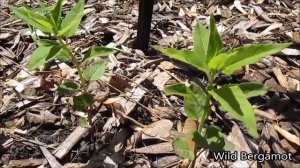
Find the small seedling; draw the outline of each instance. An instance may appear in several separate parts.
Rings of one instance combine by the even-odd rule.
[[[206,87],[193,83],[189,86],[181,83],[164,88],[164,92],[168,95],[172,94],[184,97],[184,109],[187,116],[197,122],[197,126],[190,136],[197,145],[199,147],[216,151],[226,150],[230,143],[223,137],[226,136],[215,127],[208,127],[204,128],[204,123],[211,114],[211,102],[213,99],[218,102],[220,110],[228,112],[232,117],[243,122],[245,124],[249,134],[254,137],[258,137],[256,120],[254,111],[251,105],[247,99],[250,97],[261,95],[267,91],[267,88],[263,85],[255,83],[246,83],[225,85],[220,88],[216,88],[214,81],[219,73],[230,75],[243,66],[254,63],[266,56],[276,53],[290,45],[290,43],[276,44],[257,44],[247,45],[225,52],[222,41],[215,24],[214,16],[210,15],[210,27],[208,31],[202,24],[197,24],[193,31],[194,47],[194,51],[186,50],[177,50],[173,48],[161,49],[157,50],[170,57],[188,64],[204,72],[207,76],[208,82]],[[195,150],[190,148],[188,138],[184,137],[177,137],[172,143],[176,154],[184,158],[191,160],[195,160]]]
[[[56,40],[41,39],[37,40],[38,47],[32,54],[29,62],[27,66],[27,70],[31,71],[44,64],[56,59],[60,60],[62,62],[70,61],[76,66],[80,79],[80,85],[78,85],[76,81],[66,81],[58,87],[57,91],[58,95],[68,94],[76,91],[81,92],[80,95],[73,97],[74,107],[77,110],[83,110],[87,112],[87,118],[81,118],[80,123],[82,126],[89,127],[91,126],[91,110],[93,102],[93,95],[87,92],[87,88],[89,81],[98,80],[104,74],[106,66],[106,61],[94,62],[86,68],[83,67],[83,63],[94,57],[102,56],[106,56],[115,52],[116,50],[100,46],[93,46],[89,49],[81,60],[77,59],[64,39],[73,36],[80,23],[84,13],[84,0],[79,0],[77,4],[68,12],[64,18],[62,16],[62,0],[57,0],[56,4],[50,9],[54,9],[46,13],[36,12],[36,10],[30,10],[25,7],[10,7],[14,14],[26,22],[34,28],[39,30],[48,35],[54,36]]]

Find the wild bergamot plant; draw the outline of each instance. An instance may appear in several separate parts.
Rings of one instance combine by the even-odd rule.
[[[264,57],[278,52],[284,48],[288,47],[291,43],[275,44],[255,44],[247,45],[225,52],[222,41],[215,24],[214,16],[210,15],[210,27],[208,31],[202,24],[197,24],[193,31],[194,48],[193,51],[187,50],[178,50],[173,48],[157,49],[167,56],[186,63],[206,73],[208,81],[206,89],[192,82],[190,86],[182,83],[169,86],[163,90],[168,95],[172,94],[184,97],[184,109],[187,116],[196,121],[198,126],[191,136],[197,146],[215,151],[226,150],[227,142],[224,138],[224,134],[215,127],[208,127],[204,128],[204,123],[211,113],[211,102],[213,99],[218,102],[220,110],[228,113],[236,119],[242,121],[245,125],[250,135],[254,137],[258,137],[256,120],[254,111],[251,105],[247,99],[250,97],[261,95],[265,93],[267,89],[264,85],[253,83],[229,84],[216,89],[214,82],[219,73],[230,75],[243,66],[257,62]],[[187,138],[183,137],[177,137],[172,143],[176,154],[186,159],[195,160],[195,151],[189,148],[189,143]]]
[[[84,0],[79,0],[77,4],[62,18],[62,0],[57,0],[56,4],[47,12],[38,12],[35,10],[30,10],[25,7],[10,7],[14,14],[26,22],[31,26],[43,32],[44,33],[55,37],[55,40],[41,39],[36,41],[38,47],[36,49],[32,54],[29,62],[27,66],[27,70],[31,71],[44,64],[56,59],[60,60],[62,62],[71,61],[76,67],[80,80],[80,85],[78,85],[76,81],[66,81],[58,87],[57,91],[58,95],[62,95],[71,93],[77,91],[81,92],[79,96],[74,96],[73,99],[75,109],[79,110],[83,110],[87,112],[87,118],[81,118],[80,121],[81,125],[88,127],[91,123],[91,115],[89,111],[91,110],[93,102],[93,95],[87,92],[88,81],[99,80],[104,73],[106,68],[106,62],[104,61],[95,62],[85,68],[82,64],[91,58],[99,56],[106,56],[115,52],[115,50],[101,46],[94,46],[90,47],[82,59],[78,60],[73,53],[71,49],[66,42],[66,38],[73,36],[80,23],[84,13]]]

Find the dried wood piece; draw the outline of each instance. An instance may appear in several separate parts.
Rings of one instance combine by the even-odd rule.
[[[273,150],[274,153],[277,153],[282,154],[287,152],[285,151],[280,143],[280,140],[276,131],[272,125],[268,123],[266,123],[265,127],[262,132],[264,139],[265,137]],[[276,160],[274,161],[277,166],[275,167],[292,167],[291,162],[289,161],[280,160]]]
[[[276,77],[280,85],[288,90],[289,90],[289,86],[287,80],[287,79],[283,74],[281,70],[277,67],[276,67],[272,69],[274,74]]]
[[[32,159],[28,159],[14,160],[10,160],[9,163],[9,167],[17,168],[32,167],[37,167],[43,164],[45,160],[46,159],[34,159],[30,158]]]
[[[40,146],[40,148],[43,154],[47,160],[51,168],[63,168],[62,166],[50,152],[44,147]]]
[[[277,55],[281,55],[285,56],[289,55],[290,56],[300,56],[300,50],[296,49],[288,48],[286,48],[282,50],[278,53],[277,54]]]
[[[174,153],[174,152],[171,142],[166,142],[162,143],[151,145],[144,147],[128,150],[131,152],[139,153],[150,154],[163,154]]]
[[[263,117],[272,121],[276,121],[277,117],[274,115],[264,111],[257,109],[255,109],[255,114],[258,116]]]
[[[159,168],[166,167],[167,167],[171,165],[180,161],[181,159],[181,158],[175,155],[173,156],[165,156],[161,158],[158,159],[154,162],[153,163],[155,167],[161,167]]]
[[[249,153],[253,153],[252,152],[245,138],[246,138],[243,134],[238,125],[234,123],[234,127],[233,125],[232,130],[228,137],[228,140],[234,144],[234,150],[232,151],[237,151],[239,154],[242,151]],[[236,167],[245,167],[243,166],[249,167],[250,164],[252,168],[257,166],[256,164],[252,164],[252,161],[244,161],[239,158],[232,164]]]
[[[273,124],[272,126],[273,126],[275,130],[279,133],[289,141],[293,143],[298,145],[299,147],[300,145],[300,138],[299,138],[296,136],[283,129],[277,124]]]
[[[63,142],[55,149],[53,153],[56,158],[62,159],[71,149],[79,140],[87,134],[89,130],[88,128],[84,128],[80,126],[78,126],[67,138],[64,142]],[[100,119],[100,114],[96,114],[93,118],[92,121],[95,122],[99,117]]]
[[[257,14],[259,16],[265,21],[271,23],[275,22],[274,21],[268,17],[268,15],[263,11],[261,7],[252,5],[252,6],[254,10]]]

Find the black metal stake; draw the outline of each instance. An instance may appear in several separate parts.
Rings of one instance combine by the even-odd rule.
[[[138,22],[137,33],[137,37],[135,43],[135,48],[142,50],[144,50],[148,48],[149,46],[150,33],[152,16],[153,10],[154,0],[139,0],[139,11]]]

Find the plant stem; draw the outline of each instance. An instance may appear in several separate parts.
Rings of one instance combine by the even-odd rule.
[[[198,131],[201,135],[201,133],[205,120],[207,119],[211,112],[210,107],[211,94],[209,94],[209,91],[212,90],[213,86],[213,82],[216,74],[217,73],[213,72],[208,76],[208,78],[207,95],[205,104],[204,108],[204,112],[200,119],[198,127]]]
[[[67,50],[68,54],[71,56],[71,60],[73,64],[75,64],[77,70],[80,78],[80,88],[82,88],[83,92],[83,93],[87,93],[87,89],[85,83],[85,79],[83,78],[83,74],[81,69],[80,66],[80,62],[78,62],[76,58],[71,51],[71,49],[66,45],[68,44],[64,43],[61,37],[57,37],[57,38],[59,42],[63,47],[63,48]]]
[[[66,49],[68,53],[71,57],[71,60],[73,64],[75,64],[77,70],[80,78],[80,87],[85,95],[86,92],[87,94],[87,88],[85,84],[85,79],[83,78],[83,74],[81,69],[80,66],[80,61],[79,63],[69,47],[68,46],[62,39],[61,37],[57,36],[56,37],[61,45],[62,45],[64,49]],[[88,121],[91,127],[90,130],[90,135],[92,136],[94,132],[94,130],[92,126],[92,120],[91,109],[88,107],[86,107],[85,110],[87,114]]]

